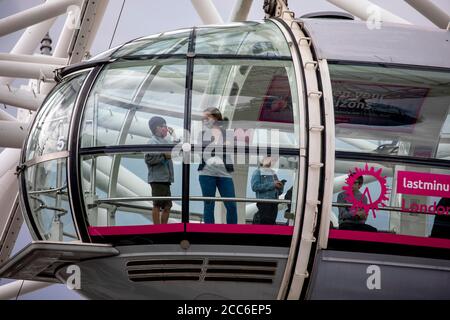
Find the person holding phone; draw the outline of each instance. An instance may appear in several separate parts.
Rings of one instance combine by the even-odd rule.
[[[170,187],[174,180],[174,173],[171,152],[166,152],[162,153],[149,153],[145,155],[145,162],[148,168],[148,182],[152,188],[152,197],[170,197],[171,195]],[[152,135],[148,144],[170,144],[174,143],[173,133],[173,129],[168,127],[165,120],[161,117],[155,116],[150,119],[148,124]],[[172,205],[172,201],[168,200],[154,200],[152,211],[153,224],[166,224],[168,221]]]
[[[368,217],[368,212],[361,208],[356,209],[358,210],[353,210],[349,207],[339,207],[339,215],[338,219],[339,223],[339,229],[342,230],[368,231],[372,232],[376,232],[377,230],[375,227],[365,224]],[[352,192],[355,199],[367,205],[368,201],[366,196],[362,194],[359,190],[360,190],[364,182],[363,176],[359,176],[355,181],[352,187]],[[342,192],[338,194],[337,201],[339,203],[352,204],[348,201],[346,191],[342,191]],[[353,176],[355,172],[349,173],[349,177]]]
[[[259,167],[253,174],[251,180],[251,186],[253,191],[255,192],[258,199],[278,199],[281,194],[282,194],[286,180],[279,180],[275,172],[271,167],[275,160],[271,157],[265,157],[261,162]],[[258,202],[257,204],[258,212],[254,215],[253,224],[258,224],[275,225],[278,211],[278,203],[272,203]]]

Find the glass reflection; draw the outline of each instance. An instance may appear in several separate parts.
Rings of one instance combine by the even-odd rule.
[[[287,42],[282,33],[274,23],[270,21],[262,22],[247,22],[231,24],[226,26],[201,27],[196,30],[195,51],[198,54],[221,54],[244,55],[271,57],[290,57],[290,51]]]
[[[82,73],[72,76],[65,80],[55,89],[42,107],[37,116],[38,117],[31,130],[26,149],[26,160],[30,160],[36,157],[55,152],[67,150],[67,143],[70,121],[75,101],[82,84],[88,73],[87,71]]]
[[[299,141],[299,105],[295,79],[292,63],[288,61],[215,60],[195,59],[192,99],[191,143],[201,143],[201,136],[206,124],[202,122],[208,109],[214,108],[218,109],[223,120],[223,127],[231,136],[227,142],[239,145],[285,147],[298,147]]]
[[[193,154],[190,169],[190,216],[201,218],[200,222],[221,224],[226,223],[280,225],[293,225],[295,215],[297,187],[298,163],[298,157],[280,155],[226,154],[225,149],[223,155],[216,157],[220,148],[216,148],[212,156],[199,152]],[[233,171],[227,171],[224,164],[228,161],[232,162]],[[224,162],[218,161],[221,159],[229,159]],[[237,221],[233,220],[237,214]]]
[[[30,206],[32,217],[43,239],[53,241],[73,241],[78,239],[75,229],[72,215],[69,204],[67,184],[66,159],[58,159],[37,164],[26,169],[25,174],[26,186],[28,198],[28,202]]]
[[[450,157],[450,151],[448,138],[443,128],[450,109],[450,73],[446,72],[387,67],[331,64],[330,69],[333,90],[336,126],[336,149],[344,151],[367,152],[390,155],[398,155],[444,159]]]
[[[450,197],[450,170],[426,166],[416,166],[392,162],[370,162],[337,160],[334,184],[333,212],[331,219],[333,227],[342,230],[365,231],[371,231],[423,237],[437,237],[450,238],[450,208],[447,201]]]
[[[107,226],[146,225],[164,223],[181,223],[183,189],[182,172],[182,156],[175,148],[170,151],[157,151],[140,153],[82,156],[83,193],[90,226]],[[296,205],[298,162],[298,156],[252,155],[238,154],[225,157],[233,160],[233,171],[223,178],[212,173],[221,166],[207,161],[201,170],[201,152],[192,154],[190,166],[189,194],[183,195],[189,198],[189,222],[193,223],[240,224],[293,225]]]
[[[191,29],[183,29],[159,34],[141,38],[124,45],[118,50],[112,54],[112,58],[127,57],[161,54],[183,54],[187,53],[189,38],[191,33]]]
[[[172,157],[170,152],[156,152],[126,154],[83,156],[82,161],[83,192],[90,226],[109,226],[142,225],[181,222],[181,190],[182,186],[181,177],[181,157]]]
[[[168,126],[171,130],[170,135],[173,139],[171,143],[176,143],[183,138],[184,104],[186,62],[181,60],[155,60],[142,62],[120,62],[109,65],[102,73],[89,97],[84,113],[82,134],[81,141],[82,147],[89,147],[132,144],[147,144],[152,143],[150,139],[153,135],[149,126],[149,121],[156,116],[163,115]]]

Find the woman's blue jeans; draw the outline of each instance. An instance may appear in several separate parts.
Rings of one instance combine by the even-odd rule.
[[[212,176],[200,175],[199,180],[202,191],[203,196],[208,197],[215,197],[216,189],[217,188],[222,198],[228,197],[235,198],[235,191],[233,182],[232,178],[226,177],[218,177]],[[237,224],[237,207],[235,201],[223,201],[227,211],[227,217],[226,215],[227,224]],[[214,217],[214,213],[215,201],[207,200],[204,203],[204,223],[215,223]]]

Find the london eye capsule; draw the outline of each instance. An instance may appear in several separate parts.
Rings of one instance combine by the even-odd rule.
[[[75,265],[82,271],[79,292],[89,298],[180,299],[372,298],[381,293],[367,288],[368,267],[377,263],[384,270],[387,281],[403,298],[416,298],[419,291],[431,298],[450,297],[450,292],[442,277],[448,277],[450,241],[443,234],[433,236],[433,224],[447,214],[449,206],[439,199],[449,198],[450,68],[447,31],[437,31],[386,24],[379,30],[369,30],[364,22],[331,18],[294,19],[288,12],[280,19],[189,28],[136,39],[86,61],[58,70],[58,84],[40,107],[24,146],[20,169],[21,201],[34,242],[0,268],[1,276],[62,283],[70,276],[68,266]],[[418,180],[434,185],[426,190],[413,187]],[[413,271],[396,278],[405,265]],[[392,298],[393,291],[383,290],[381,297]],[[419,273],[427,273],[427,277],[416,277]]]

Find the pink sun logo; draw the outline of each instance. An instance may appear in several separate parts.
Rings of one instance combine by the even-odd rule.
[[[376,217],[376,212],[380,207],[380,206],[384,207],[387,205],[383,202],[390,200],[387,196],[389,190],[387,186],[386,177],[381,175],[382,170],[381,168],[377,170],[373,167],[369,167],[367,163],[363,169],[355,167],[354,171],[350,171],[347,179],[346,180],[346,186],[342,187],[346,195],[346,200],[352,203],[351,212],[355,213],[362,208],[367,215],[371,210],[375,219]],[[378,198],[374,201],[368,188],[366,187],[362,193],[361,199],[356,198],[353,193],[353,186],[358,179],[358,178],[363,176],[369,176],[370,181],[373,179],[379,182],[380,188],[380,194]],[[363,200],[366,196],[368,200],[366,205]]]

